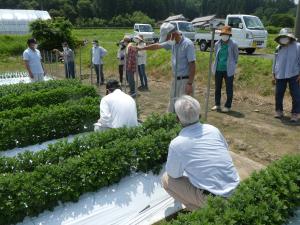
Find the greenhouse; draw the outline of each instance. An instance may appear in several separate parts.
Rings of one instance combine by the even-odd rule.
[[[29,24],[33,21],[39,19],[45,20],[52,19],[47,11],[31,10],[18,10],[4,9],[0,9],[0,34],[25,34],[29,33]]]

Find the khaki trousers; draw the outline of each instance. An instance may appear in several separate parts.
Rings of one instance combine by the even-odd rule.
[[[193,211],[199,208],[203,207],[206,201],[207,197],[208,196],[203,193],[203,190],[197,188],[192,185],[189,181],[187,177],[176,178],[176,179],[169,176],[165,173],[162,178],[162,184],[165,190],[174,198],[179,201],[186,206],[187,210]]]
[[[183,95],[187,94],[186,93],[185,88],[186,90],[186,86],[189,81],[188,79],[177,80],[176,85],[176,94],[175,91],[175,80],[174,78],[171,84],[170,97],[168,108],[168,112],[173,113],[175,113],[175,110],[174,105],[177,99]],[[192,96],[194,95],[194,85],[193,87],[193,91]]]

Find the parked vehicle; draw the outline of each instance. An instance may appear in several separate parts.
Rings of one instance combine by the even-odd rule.
[[[158,42],[159,38],[155,33],[152,28],[151,24],[141,24],[138,23],[134,24],[134,35],[132,36],[138,35],[142,35],[146,43],[151,43]]]
[[[244,15],[239,14],[235,15],[228,15],[224,24],[232,27],[232,38],[238,45],[239,49],[247,52],[247,54],[253,54],[256,49],[262,49],[267,47],[267,43],[268,33],[261,21],[258,17],[250,15]],[[210,48],[211,42],[212,37],[211,33],[197,33],[195,36],[195,40],[199,45],[201,51],[206,51],[209,46]],[[218,33],[219,32],[217,29],[214,43],[221,39]]]
[[[183,21],[171,21],[170,23],[174,25],[175,27],[176,25],[177,30],[181,32],[184,36],[190,39],[194,42],[195,41],[195,37],[196,33],[193,25],[191,22]]]

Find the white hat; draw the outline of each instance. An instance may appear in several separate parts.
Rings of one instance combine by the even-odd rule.
[[[139,39],[140,41],[144,41],[143,36],[139,34],[139,35],[134,36],[135,39]]]
[[[285,28],[281,29],[279,34],[275,39],[276,42],[280,44],[279,39],[280,41],[280,38],[284,37],[288,37],[296,41],[296,38],[293,33],[291,29],[289,28]]]
[[[162,43],[166,41],[168,34],[169,34],[174,31],[176,30],[176,28],[173,24],[169,23],[163,23],[160,28],[160,38],[159,42]]]

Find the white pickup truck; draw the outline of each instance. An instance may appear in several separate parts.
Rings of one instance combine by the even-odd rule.
[[[258,49],[266,48],[267,46],[268,33],[264,27],[261,21],[258,17],[250,15],[242,15],[240,14],[236,15],[228,15],[224,24],[232,27],[232,38],[238,45],[239,49],[247,52],[247,54],[253,54],[257,48]],[[196,41],[199,45],[201,51],[206,51],[208,47],[212,44],[211,40],[212,36],[211,33],[197,33],[195,36]],[[219,30],[217,30],[215,36],[214,43],[220,40]]]
[[[158,42],[159,38],[155,33],[151,25],[152,24],[143,24],[138,23],[134,24],[134,35],[132,36],[138,35],[142,35],[146,43],[151,43]]]
[[[195,37],[196,33],[192,23],[187,21],[170,21],[170,23],[174,25],[178,31],[180,31],[182,34],[183,35],[188,38],[194,42],[195,41]]]

